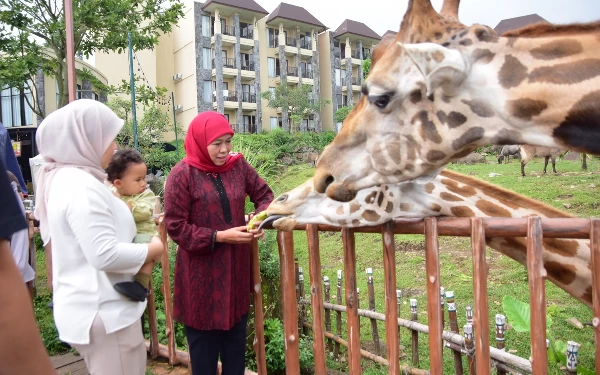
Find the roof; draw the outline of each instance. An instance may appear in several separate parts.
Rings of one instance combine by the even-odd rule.
[[[544,22],[549,22],[537,14],[531,14],[529,15],[517,17],[501,20],[498,24],[494,29],[499,36],[507,31],[519,29],[526,26],[537,23]]]
[[[382,38],[388,35],[389,34],[393,35],[394,37],[397,33],[397,31],[389,30],[388,30],[382,35]]]
[[[373,39],[381,40],[381,37],[370,28],[363,23],[347,19],[335,30],[335,36],[338,37],[345,34],[352,34],[361,36]]]
[[[266,23],[269,23],[277,18],[281,18],[299,22],[312,25],[317,26],[323,29],[328,28],[324,25],[317,19],[305,9],[302,7],[281,2],[277,7],[269,16]],[[244,0],[238,0],[241,1],[246,1]]]
[[[265,9],[253,0],[207,0],[205,4],[202,7],[203,10],[209,6],[213,4],[219,4],[242,9],[250,11],[267,15],[269,13]]]

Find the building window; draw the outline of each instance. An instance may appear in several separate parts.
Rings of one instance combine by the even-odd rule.
[[[335,78],[336,86],[342,86],[341,79],[341,70],[337,68],[335,70]]]
[[[76,84],[76,99],[81,99],[82,97],[82,86],[80,84]]]
[[[211,90],[212,86],[212,82],[209,80],[205,80],[203,83],[203,101],[206,103],[211,103],[212,101],[212,91],[214,90]]]
[[[209,48],[203,48],[202,61],[202,65],[203,69],[211,69],[211,49]]]
[[[98,94],[94,92],[93,95],[93,99],[97,101],[99,101],[99,96]]]
[[[33,112],[27,103],[27,101],[32,102],[32,96],[28,89],[24,88],[23,90],[16,88],[4,88],[0,94],[0,117],[4,126],[9,127],[29,125],[33,125]]]
[[[268,77],[276,77],[276,62],[275,58],[268,58]]]
[[[275,96],[275,89],[277,88],[273,87],[269,87],[268,89],[271,94],[271,98],[274,98]]]
[[[202,16],[202,26],[201,24],[202,30],[202,36],[206,37],[210,37],[211,35],[211,25],[210,23],[211,21],[209,16]]]
[[[270,48],[274,48],[278,47],[278,39],[279,29],[267,28],[266,31],[267,35],[268,47]]]
[[[278,126],[279,122],[277,117],[270,117],[270,122],[271,130],[274,130],[278,128]]]
[[[336,95],[337,104],[338,108],[341,108],[343,105],[343,99],[342,95],[338,94],[339,95]]]

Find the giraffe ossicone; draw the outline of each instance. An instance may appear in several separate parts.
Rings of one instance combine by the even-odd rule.
[[[529,198],[460,173],[444,170],[439,174],[395,184],[385,184],[361,190],[348,202],[337,201],[315,190],[312,179],[276,198],[267,209],[268,216],[274,218],[273,227],[290,232],[296,225],[311,224],[324,224],[343,227],[356,227],[382,224],[394,218],[421,218],[434,216],[523,218],[531,216],[539,216],[545,218],[568,218],[572,216]],[[589,307],[592,303],[592,285],[590,240],[570,239],[543,239],[544,266],[548,273],[548,279]],[[526,242],[524,238],[487,238],[487,245],[526,266]]]

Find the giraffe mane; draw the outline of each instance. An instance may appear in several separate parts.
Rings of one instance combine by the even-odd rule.
[[[441,173],[441,175],[452,179],[481,190],[485,194],[498,199],[501,199],[513,202],[523,207],[532,209],[541,213],[549,218],[573,218],[574,216],[535,200],[529,198],[515,192],[469,176],[456,172],[445,169]]]
[[[579,23],[564,25],[558,25],[545,22],[541,22],[523,27],[519,29],[507,31],[500,36],[504,37],[515,37],[534,38],[559,35],[562,36],[574,35],[583,33],[596,32],[600,32],[600,21],[588,23]]]

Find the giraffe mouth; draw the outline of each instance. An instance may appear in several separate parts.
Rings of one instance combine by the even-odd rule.
[[[265,226],[270,225],[275,228],[278,229],[276,221],[282,221],[279,219],[285,219],[289,217],[287,215],[283,215],[275,214],[276,215],[271,215],[266,218],[266,219],[262,221],[258,228],[259,231],[263,229]]]

